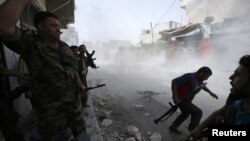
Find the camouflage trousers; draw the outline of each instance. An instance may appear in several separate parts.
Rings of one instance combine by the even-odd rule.
[[[82,92],[81,95],[81,96],[83,107],[87,107],[88,97],[88,91],[84,91],[86,92]],[[86,75],[80,75],[81,77],[80,78],[82,82],[82,84],[86,87],[88,87],[87,82],[87,80]]]
[[[45,105],[40,108],[36,107],[34,110],[36,115],[37,121],[37,126],[43,139],[43,141],[59,141],[61,137],[60,136],[61,132],[65,130],[66,128],[70,128],[71,131],[74,136],[78,136],[81,132],[85,131],[84,111],[83,110],[82,103],[80,97],[76,101],[70,102],[66,102],[60,101]]]
[[[81,100],[82,100],[83,107],[87,107],[88,97],[88,92],[83,92],[81,96]]]

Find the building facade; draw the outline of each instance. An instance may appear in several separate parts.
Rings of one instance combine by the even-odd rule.
[[[247,0],[180,0],[180,7],[184,9],[186,13],[188,20],[189,23],[204,23],[204,19],[207,17],[213,17],[214,19],[213,23],[221,22],[225,19],[230,18],[235,18],[244,16],[249,15],[249,8],[250,10],[249,1]]]
[[[172,21],[167,21],[169,22],[165,22],[159,23],[152,27],[152,29],[143,30],[141,34],[140,35],[140,39],[139,46],[143,47],[144,46],[152,46],[153,44],[155,45],[160,44],[161,41],[159,40],[161,37],[161,36],[160,32],[166,30],[167,28],[167,30],[176,28],[180,26],[180,23],[179,23]]]
[[[67,29],[63,29],[61,30],[62,32],[61,36],[61,40],[65,42],[69,45],[71,46],[72,45],[78,45],[79,43],[78,37],[78,33],[75,28],[76,27],[71,27],[69,25]]]

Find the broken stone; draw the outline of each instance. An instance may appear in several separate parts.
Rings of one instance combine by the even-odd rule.
[[[105,104],[105,103],[101,101],[99,104],[101,105],[99,106],[104,106]]]
[[[161,134],[157,132],[153,133],[150,137],[150,141],[161,141]]]
[[[142,139],[141,133],[139,132],[137,132],[135,136],[135,137],[137,141],[141,141]]]
[[[136,141],[134,137],[130,137],[130,138],[125,139],[125,141]]]
[[[107,118],[111,117],[111,115],[112,111],[106,111],[105,114]]]
[[[139,131],[139,129],[135,126],[131,125],[127,127],[127,133],[132,136],[135,136]]]
[[[101,124],[102,126],[107,127],[112,124],[112,120],[108,119],[104,119]]]
[[[144,105],[135,105],[135,109],[138,110],[143,110]]]

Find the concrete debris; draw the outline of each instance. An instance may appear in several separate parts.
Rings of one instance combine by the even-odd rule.
[[[137,132],[135,136],[136,140],[138,141],[142,141],[142,136],[140,132]]]
[[[107,118],[110,118],[112,113],[112,111],[106,111],[105,114]]]
[[[132,125],[131,125],[127,127],[127,133],[132,136],[135,136],[139,131],[140,130],[136,127]]]
[[[125,139],[125,141],[136,141],[134,137],[130,137],[130,138]]]
[[[161,134],[157,132],[153,133],[150,137],[150,141],[161,141]]]
[[[142,136],[140,132],[139,133],[139,129],[135,126],[131,125],[127,127],[127,131],[128,135],[129,135],[135,138],[136,140],[137,141],[141,141],[142,140]]]
[[[127,138],[130,138],[126,136],[126,130],[123,128],[127,126],[125,122],[121,119],[122,114],[121,111],[117,110],[117,105],[116,101],[112,100],[112,96],[111,98],[102,98],[105,97],[110,97],[109,94],[102,93],[104,94],[100,95],[92,95],[93,97],[93,101],[94,105],[98,111],[96,111],[96,115],[100,125],[102,125],[100,128],[102,136],[104,141],[123,141]],[[105,105],[99,104],[100,100],[102,103],[106,103]],[[111,122],[112,120],[112,124]]]
[[[134,106],[136,110],[143,110],[144,105],[136,105]]]
[[[100,121],[104,121],[102,120],[107,119],[106,113],[103,111],[99,111],[97,114],[98,120]]]
[[[133,104],[129,104],[123,101],[125,101],[123,96],[121,95],[112,95],[111,97],[109,93],[104,93],[100,94],[95,94],[91,95],[95,109],[96,114],[98,121],[101,126],[100,125],[100,130],[102,137],[104,141],[151,141],[149,140],[155,141],[159,141],[161,140],[161,136],[156,134],[152,135],[149,131],[148,129],[144,129],[144,125],[137,123],[135,118],[130,115],[135,115],[138,111],[142,111],[146,112],[144,113],[140,116],[141,118],[145,117],[146,118],[142,119],[147,121],[151,116],[151,114],[152,113],[148,112],[148,108],[144,105],[148,102],[142,101],[140,101],[141,99],[142,98],[138,97],[139,101],[135,101],[134,100]],[[140,103],[145,103],[143,104],[137,104],[137,102]],[[99,103],[101,102],[102,104]]]
[[[113,121],[109,119],[104,119],[101,124],[102,126],[107,127],[112,124]]]

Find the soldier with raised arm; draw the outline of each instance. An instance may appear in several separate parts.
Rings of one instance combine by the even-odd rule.
[[[83,84],[86,86],[88,86],[87,81],[88,68],[90,67],[94,69],[97,69],[98,68],[94,62],[95,58],[92,58],[95,52],[94,50],[91,54],[89,53],[88,52],[85,45],[83,44],[81,44],[78,49],[79,51],[78,69],[78,71],[80,78],[81,79]],[[82,97],[83,105],[85,107],[87,107],[88,98],[88,94],[86,91]]]
[[[85,86],[80,81],[77,71],[77,62],[72,53],[68,45],[60,40],[60,34],[61,34],[59,21],[56,15],[49,12],[39,12],[35,15],[34,22],[38,34],[31,34],[23,31],[16,27],[16,24],[29,0],[6,0],[0,7],[0,38],[7,47],[13,51],[21,55],[27,64],[32,83],[32,95],[31,102],[34,109],[37,120],[37,126],[33,130],[31,134],[31,140],[55,141],[60,140],[68,140],[73,137],[77,138],[81,132],[85,130],[85,127],[82,104],[79,93],[85,90]]]

